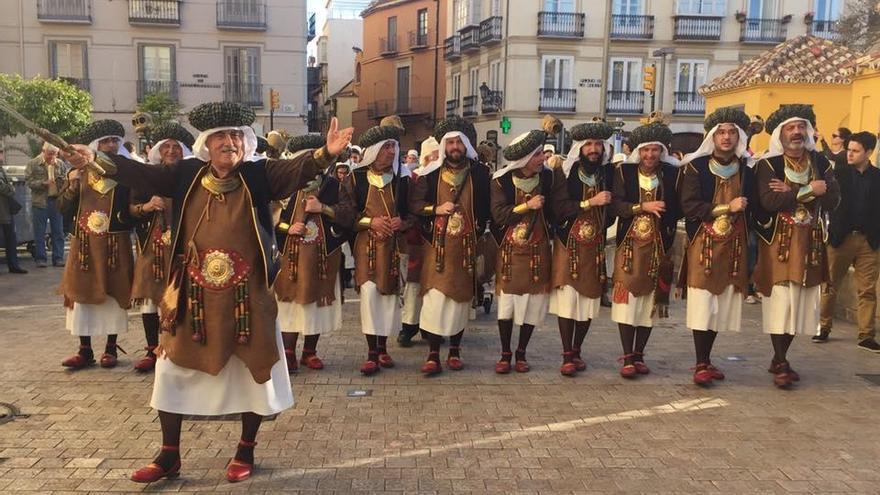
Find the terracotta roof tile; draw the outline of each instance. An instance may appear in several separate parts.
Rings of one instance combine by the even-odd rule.
[[[754,59],[745,62],[737,68],[730,71],[700,87],[699,92],[704,95],[720,91],[734,89],[761,83],[781,83],[846,84],[851,82],[845,68],[858,58],[858,54],[834,42],[810,35],[802,35],[780,44]]]

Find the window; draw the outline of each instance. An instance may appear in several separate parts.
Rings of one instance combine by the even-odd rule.
[[[676,92],[683,93],[696,93],[699,87],[705,83],[707,71],[708,62],[704,60],[679,60],[678,64],[676,88]]]
[[[409,113],[410,87],[410,67],[397,67],[397,99],[396,104],[397,112],[402,113]]]
[[[841,11],[841,6],[842,2],[839,0],[816,0],[816,4],[815,19],[819,21],[835,21],[839,19]]]
[[[469,88],[468,96],[471,96],[479,94],[479,67],[472,67],[469,71],[468,90]]]
[[[467,25],[468,15],[468,0],[453,0],[453,31],[456,32]]]
[[[501,90],[501,61],[491,61],[489,67],[489,81],[488,85],[490,89],[496,91]]]
[[[755,19],[764,19],[777,17],[778,5],[778,0],[748,0],[748,18]]]
[[[175,79],[174,68],[174,47],[169,45],[140,45],[140,79],[144,81],[172,81]]]
[[[479,25],[481,20],[482,10],[481,0],[470,0],[469,17],[469,24],[474,25]]]
[[[417,13],[417,34],[420,40],[424,39],[426,41],[428,40],[426,38],[428,30],[428,9],[420,9]]]
[[[63,78],[77,80],[84,80],[88,78],[87,61],[87,50],[85,42],[50,41],[49,46],[50,68],[50,73],[53,78]]]
[[[699,15],[722,16],[726,14],[726,0],[678,0],[677,10],[677,14],[682,15]]]
[[[544,11],[550,12],[565,13],[574,13],[575,9],[574,0],[544,0]]]
[[[397,20],[396,16],[387,18],[387,35],[388,43],[387,47],[388,51],[397,51]]]
[[[491,0],[490,9],[490,16],[494,17],[499,16],[501,16],[501,0]]]
[[[643,15],[643,4],[642,0],[614,0],[613,11],[613,15]]]
[[[546,55],[542,57],[542,89],[572,89],[572,77],[573,57],[569,56],[560,56]]]
[[[224,51],[225,59],[226,100],[234,101],[255,106],[262,106],[262,95],[259,48],[253,47],[226,47]]]
[[[641,80],[642,74],[642,60],[635,58],[612,58],[610,64],[610,91],[619,92],[642,92]]]
[[[451,91],[452,99],[456,101],[460,99],[461,73],[453,73],[451,80]]]

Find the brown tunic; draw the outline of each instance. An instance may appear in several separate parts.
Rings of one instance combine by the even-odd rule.
[[[554,289],[567,285],[572,287],[582,296],[595,299],[601,297],[604,291],[604,254],[606,233],[605,224],[605,206],[579,211],[572,225],[567,246],[558,238],[554,240],[551,282]],[[583,183],[581,197],[568,199],[579,210],[580,201],[592,199],[600,190],[597,184],[594,188]],[[562,208],[560,204],[568,194],[567,190],[554,197],[555,211],[559,213]],[[560,169],[558,176],[565,179]]]
[[[468,272],[468,261],[475,253],[468,253],[476,244],[473,208],[474,203],[472,178],[470,174],[465,181],[456,213],[447,217],[434,216],[434,236],[433,245],[424,245],[421,284],[421,296],[435,288],[458,303],[471,302],[474,296],[474,274]],[[445,238],[444,248],[445,252],[443,270],[438,272],[436,268],[438,234],[441,222],[448,222]],[[455,196],[451,186],[440,178],[437,185],[436,205],[454,201]]]
[[[515,199],[513,205],[507,202],[503,188],[498,180],[492,180],[490,189],[493,220],[506,227],[496,264],[496,293],[520,295],[527,294],[547,294],[550,288],[551,256],[549,234],[542,210],[531,210],[523,215],[513,212],[514,206],[524,203],[535,194],[540,194],[540,185],[536,186],[536,190],[528,194],[515,187]],[[525,235],[533,218],[535,222],[530,238],[526,239]],[[550,207],[549,198],[545,198],[545,209]]]
[[[617,248],[614,263],[613,281],[615,286],[615,296],[620,287],[637,297],[648,295],[656,289],[656,280],[650,276],[651,265],[655,250],[659,250],[661,259],[665,251],[659,229],[659,219],[651,213],[639,213],[634,219],[623,240]],[[631,241],[632,249],[632,268],[628,272],[624,270],[624,258],[623,251],[627,245],[627,241]],[[656,188],[650,191],[640,188],[640,203],[656,200]]]
[[[165,211],[152,212],[147,238],[142,245],[138,244],[138,256],[135,263],[131,297],[135,300],[144,299],[149,299],[156,304],[160,300],[165,287],[172,254],[171,243],[171,198],[165,198]],[[157,250],[161,250],[161,255],[157,258]]]
[[[754,281],[759,292],[770,296],[773,286],[790,282],[808,288],[813,287],[827,281],[827,262],[824,246],[824,225],[821,216],[817,214],[821,207],[826,211],[835,208],[839,198],[839,190],[830,167],[825,174],[827,188],[826,195],[805,203],[798,201],[797,196],[799,188],[805,185],[792,182],[787,176],[784,182],[792,187],[788,193],[773,192],[769,186],[770,179],[776,178],[771,165],[765,160],[761,160],[756,166],[757,189],[762,207],[769,212],[777,212],[776,228],[770,243],[759,240],[758,258],[754,274]],[[821,249],[813,250],[814,235],[820,235],[818,242],[823,245]],[[818,256],[818,263],[811,263],[811,250]],[[807,182],[816,178],[815,165],[811,164],[812,176]],[[783,259],[779,258],[786,250],[788,255]],[[787,250],[780,246],[783,242],[788,245]],[[798,222],[803,218],[808,218],[808,222]],[[814,233],[814,227],[821,230]]]
[[[729,204],[733,199],[742,196],[741,185],[743,173],[741,169],[727,179],[715,176],[715,190],[712,202],[708,204],[700,198],[699,173],[690,163],[684,171],[680,194],[683,210],[686,216],[702,220],[700,227],[687,249],[687,286],[706,290],[715,295],[721,294],[732,283],[738,293],[745,294],[748,282],[747,265],[747,234],[745,218],[742,213],[728,214],[714,219],[712,213],[713,208],[719,205]],[[738,258],[736,270],[734,270],[734,258]]]
[[[315,303],[320,307],[328,306],[335,301],[335,287],[341,260],[341,250],[337,249],[330,253],[325,253],[325,267],[323,278],[318,268],[322,252],[326,250],[324,239],[326,235],[333,235],[326,229],[321,214],[307,214],[304,207],[305,195],[301,189],[296,195],[292,217],[284,221],[291,224],[304,221],[307,216],[305,236],[288,235],[282,250],[281,269],[274,283],[274,290],[279,300],[303,305]]]
[[[71,244],[59,292],[65,297],[65,306],[72,307],[74,302],[84,304],[102,304],[108,296],[113,297],[122,309],[128,309],[130,305],[134,262],[130,235],[130,231],[96,233],[87,226],[97,226],[102,218],[109,222],[116,187],[102,195],[89,185],[87,179],[70,182],[59,198],[59,208],[64,209],[79,199],[76,217],[75,239]],[[81,262],[81,246],[87,246],[87,266]]]
[[[355,262],[355,280],[358,287],[370,280],[375,283],[380,294],[385,295],[397,294],[399,289],[399,273],[400,261],[399,257],[404,240],[400,233],[385,239],[380,239],[371,228],[357,233],[352,254]],[[395,212],[396,199],[392,190],[392,182],[380,189],[371,183],[368,190],[364,210],[360,215],[372,218],[398,214]],[[373,250],[372,263],[370,254]]]

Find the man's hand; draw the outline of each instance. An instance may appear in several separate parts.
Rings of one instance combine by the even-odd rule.
[[[787,184],[783,181],[774,178],[769,182],[769,186],[771,191],[779,193],[786,193],[791,191],[791,186]]]
[[[384,216],[382,217],[375,217],[371,219],[370,227],[376,234],[380,239],[383,239],[391,236],[393,232],[389,218]]]
[[[347,147],[351,140],[353,133],[353,128],[351,127],[340,130],[338,128],[338,120],[334,116],[331,120],[327,134],[326,143],[327,151],[334,156],[338,156]]]
[[[401,230],[402,226],[402,220],[398,217],[394,217],[389,220],[389,225],[392,231],[396,232],[397,231]]]
[[[322,211],[323,205],[316,196],[310,194],[305,200],[305,211],[308,213],[321,213]]]
[[[816,142],[819,142],[823,140],[823,136],[819,131],[818,129],[814,129],[814,138]]]
[[[589,200],[589,204],[594,207],[607,205],[611,202],[612,196],[609,191],[601,191],[594,196]]]
[[[455,204],[448,201],[440,205],[435,208],[435,215],[446,216],[450,215],[455,212],[457,208]]]
[[[142,206],[142,210],[146,212],[163,211],[165,208],[164,200],[158,196],[152,196],[150,200]]]
[[[544,204],[545,200],[544,195],[536,195],[529,199],[526,203],[530,210],[537,210],[542,208]]]
[[[641,203],[642,211],[652,214],[659,218],[666,211],[665,202],[663,201],[650,201]]]
[[[87,146],[79,144],[72,145],[75,149],[77,153],[69,153],[66,151],[62,150],[61,153],[65,160],[69,163],[76,169],[83,169],[88,164],[94,160],[94,152]]]
[[[738,197],[734,199],[729,203],[729,209],[730,213],[735,213],[743,211],[746,209],[748,202],[745,197]]]
[[[79,180],[81,174],[79,169],[73,169],[68,172],[67,177],[69,181],[72,181]]]
[[[822,180],[815,180],[810,182],[809,186],[810,186],[815,196],[823,196],[827,190],[827,186],[826,181]]]
[[[296,222],[292,224],[288,230],[289,235],[295,235],[300,236],[304,235],[305,231],[305,224],[302,222]]]

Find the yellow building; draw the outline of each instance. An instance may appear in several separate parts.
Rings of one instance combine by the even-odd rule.
[[[741,108],[750,115],[758,115],[765,118],[781,105],[799,103],[812,105],[817,117],[817,127],[828,136],[833,129],[841,126],[850,127],[855,131],[863,129],[853,117],[855,112],[850,102],[855,89],[852,74],[857,54],[831,41],[814,36],[804,35],[780,44],[760,56],[717,78],[700,88],[700,93],[705,96],[707,114],[718,108],[731,106]],[[864,101],[877,107],[880,101],[876,95],[880,80],[874,67],[875,76],[865,78],[869,83],[865,88]],[[751,148],[758,153],[765,150],[769,140],[769,135],[762,133],[753,138]],[[875,133],[878,120],[878,112],[875,107],[873,116]]]
[[[853,130],[862,130],[876,133],[880,132],[880,51],[876,51],[857,60],[847,69],[852,78],[852,89],[850,103],[850,124]],[[873,160],[876,165],[878,160]]]

